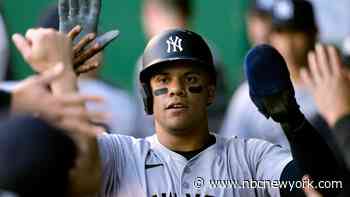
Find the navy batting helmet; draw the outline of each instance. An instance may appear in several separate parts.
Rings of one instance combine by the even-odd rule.
[[[201,36],[188,30],[179,28],[177,29],[167,30],[153,37],[146,47],[142,58],[143,64],[139,77],[142,88],[141,89],[145,110],[147,114],[153,114],[153,101],[152,94],[149,83],[149,80],[160,67],[166,65],[166,63],[178,61],[187,61],[208,71],[211,75],[215,83],[216,79],[216,73],[211,52],[207,44]]]

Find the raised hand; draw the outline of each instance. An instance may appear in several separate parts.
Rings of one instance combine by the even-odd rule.
[[[318,44],[314,52],[310,52],[308,57],[310,70],[301,70],[302,78],[309,90],[313,96],[318,109],[330,126],[333,126],[338,118],[350,113],[350,73],[344,66],[341,61],[339,54],[335,48],[331,46],[325,46]]]
[[[79,35],[77,39],[78,40],[86,35],[90,33],[97,33],[98,29],[98,23],[100,14],[101,6],[101,0],[59,0],[59,30],[62,32],[67,33],[71,31],[74,27],[78,25],[82,28],[82,32]]]
[[[307,197],[322,197],[322,195],[311,186],[313,185],[305,184],[303,188],[304,191]],[[302,179],[303,183],[310,183],[311,181],[310,177],[307,175],[305,175]]]
[[[27,32],[25,37],[19,34],[14,34],[12,38],[16,46],[21,53],[24,59],[31,65],[34,70],[38,72],[42,72],[46,70],[59,63],[62,63],[66,69],[72,70],[72,48],[70,39],[64,34],[50,29],[46,29],[41,28],[37,29],[29,29]]]
[[[75,93],[63,95],[52,95],[49,89],[47,88],[51,82],[58,78],[63,72],[63,64],[59,64],[54,67],[49,69],[38,76],[33,76],[21,82],[17,85],[12,93],[11,108],[11,113],[27,113],[35,115],[49,121],[55,125],[65,129],[71,129],[74,127],[84,128],[92,134],[97,134],[101,132],[101,128],[95,126],[90,123],[90,121],[104,121],[106,114],[99,112],[88,112],[84,107],[85,102],[100,102],[102,98],[95,96],[86,96]]]
[[[80,40],[79,43],[74,46],[73,50],[74,56],[73,63],[75,72],[78,74],[84,73],[97,68],[100,66],[100,63],[95,61],[86,61],[88,60],[95,55],[101,51],[107,46],[115,39],[119,36],[119,31],[117,30],[112,30],[98,37],[93,41],[91,42],[93,36],[89,34],[85,37]]]
[[[74,67],[76,74],[84,73],[97,68],[101,65],[99,62],[89,61],[88,60],[102,50],[116,38],[120,35],[118,30],[113,30],[106,33],[100,36],[95,39],[97,32],[98,19],[100,14],[101,0],[94,0],[90,1],[86,0],[59,0],[60,30],[61,31],[68,34],[72,41],[74,41],[75,45],[73,49],[73,61]]]
[[[107,46],[115,39],[119,36],[119,30],[113,30],[99,36],[95,39],[95,33],[90,33],[84,36],[78,43],[74,45],[73,50],[73,61],[75,73],[78,74],[84,73],[95,69],[100,66],[100,62],[92,61],[87,61],[92,57],[101,51]],[[80,32],[82,27],[76,26],[67,34],[70,39],[74,40]]]

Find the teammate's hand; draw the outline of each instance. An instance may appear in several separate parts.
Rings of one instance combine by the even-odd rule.
[[[12,38],[16,46],[26,61],[31,65],[34,70],[38,72],[42,72],[46,70],[59,63],[63,63],[66,69],[72,70],[72,48],[70,39],[64,34],[56,31],[52,29],[46,29],[41,28],[37,29],[29,29],[26,34],[25,38],[19,34],[14,34]]]
[[[76,45],[74,47],[74,59],[73,63],[76,74],[84,73],[97,68],[101,65],[97,62],[92,61],[88,62],[86,61],[101,51],[119,35],[119,30],[114,30],[110,31],[96,38],[96,40],[94,36],[96,36],[98,31],[98,23],[100,14],[101,6],[101,0],[81,1],[83,0],[59,0],[59,29],[60,31],[68,34],[71,39]],[[91,42],[94,38],[95,40]]]
[[[82,28],[82,32],[79,35],[77,39],[78,40],[88,34],[91,33],[97,34],[98,29],[98,23],[100,14],[101,4],[101,0],[59,0],[59,31],[67,34],[69,32],[76,26],[78,25]]]
[[[100,66],[100,62],[96,61],[91,61],[91,58],[101,51],[107,46],[116,38],[120,35],[118,30],[113,30],[99,36],[95,39],[95,33],[90,33],[84,36],[73,48],[73,55],[74,53],[73,61],[75,73],[78,74],[84,73],[95,69]],[[79,25],[75,27],[68,33],[68,37],[73,41],[81,31],[81,27]]]
[[[312,94],[320,112],[324,117],[330,126],[333,126],[338,119],[343,116],[350,113],[350,73],[342,64],[338,53],[334,47],[330,46],[324,46],[317,44],[315,52],[310,52],[308,56],[309,66],[309,71],[305,70],[305,69],[301,71],[301,75],[306,85]]]
[[[67,130],[76,130],[76,129],[88,131],[92,134],[96,134],[101,132],[101,128],[93,126],[90,122],[91,120],[98,121],[103,121],[106,115],[104,113],[96,112],[87,112],[84,107],[85,102],[98,102],[102,100],[102,98],[94,96],[85,96],[77,94],[63,95],[52,95],[48,87],[50,83],[61,75],[63,71],[63,65],[60,64],[37,76],[33,76],[23,81],[15,87],[14,91],[12,92],[11,109],[11,113],[28,113],[40,117],[49,121],[55,125]]]
[[[322,197],[322,195],[313,188],[308,186],[307,184],[307,186],[303,187],[303,189],[307,197]],[[309,175],[305,175],[302,179],[304,183],[309,182],[311,181],[309,177],[307,176]]]

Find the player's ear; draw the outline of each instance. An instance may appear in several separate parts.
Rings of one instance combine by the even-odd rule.
[[[215,96],[215,92],[216,88],[215,85],[208,85],[208,105],[212,104],[214,102]]]

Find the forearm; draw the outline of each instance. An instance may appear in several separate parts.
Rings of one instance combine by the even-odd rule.
[[[76,162],[76,168],[71,172],[70,181],[70,188],[69,190],[70,196],[84,196],[94,194],[99,192],[101,180],[101,163],[99,153],[98,145],[96,137],[91,137],[87,138],[80,138],[78,143],[81,143],[80,147],[81,147],[79,154],[80,154],[79,158]]]
[[[75,131],[70,131],[72,137],[78,145],[79,149],[79,154],[77,159],[75,168],[71,170],[70,177],[70,186],[69,190],[70,196],[84,196],[93,194],[98,192],[99,190],[101,175],[101,169],[99,151],[96,136],[92,136],[88,134],[75,133]],[[54,81],[51,85],[51,89],[54,94],[59,95],[63,95],[72,93],[76,93],[78,91],[77,84],[77,78],[75,74],[72,70],[66,69],[61,77]]]
[[[297,163],[303,175],[304,174],[309,174],[315,182],[321,181],[336,180],[341,180],[342,178],[338,170],[340,168],[338,163],[330,148],[326,142],[318,132],[306,119],[301,113],[295,115],[294,120],[288,123],[282,124],[284,130],[290,143],[291,149],[292,154],[294,159]],[[332,191],[328,190],[327,193]]]
[[[335,124],[334,128],[335,134],[335,138],[339,147],[343,154],[347,165],[348,169],[350,169],[350,142],[350,132],[349,134],[350,128],[350,114],[348,114],[338,119]]]
[[[78,91],[77,84],[77,77],[72,69],[66,69],[65,67],[65,69],[61,76],[54,81],[52,82],[51,87],[52,93],[58,95],[62,95],[72,93],[74,93]]]

